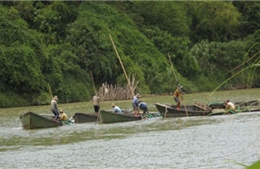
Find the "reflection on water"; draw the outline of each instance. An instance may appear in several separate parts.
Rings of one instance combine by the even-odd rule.
[[[21,128],[19,116],[26,108],[14,108],[1,110],[0,127],[0,168],[76,168],[111,168],[149,168],[213,169],[221,169],[225,168],[232,169],[240,169],[244,168],[234,163],[237,162],[249,165],[260,159],[260,135],[259,124],[260,112],[222,116],[177,118],[154,118],[132,122],[109,124],[103,124],[91,123],[66,125],[61,127],[35,130],[25,130]]]

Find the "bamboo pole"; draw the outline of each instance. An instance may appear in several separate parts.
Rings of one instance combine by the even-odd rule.
[[[129,86],[133,96],[134,96],[134,92],[130,84],[130,81],[127,75],[123,64],[117,50],[113,40],[110,34],[109,35],[109,36],[115,51],[120,63],[122,68],[124,72],[124,74],[127,80],[128,84],[128,86]]]
[[[48,88],[52,98],[53,98],[53,96],[51,88],[48,82]]]
[[[184,100],[184,96],[182,94],[182,99],[186,113],[187,118],[189,116],[187,110],[186,105]]]
[[[228,73],[232,72],[236,69],[244,65],[251,60],[256,56],[260,56],[258,55],[260,52],[258,52],[255,54],[250,58],[249,58],[245,61],[231,70],[229,71],[228,72]]]
[[[167,107],[166,105],[165,110],[164,118],[166,118],[168,112]]]
[[[169,62],[170,62],[172,70],[173,70],[174,76],[177,83],[178,81],[175,70],[174,69],[171,59],[169,53],[168,54]]]
[[[174,68],[171,60],[170,57],[169,53],[168,52],[168,56],[171,66],[172,70],[173,70],[176,81],[177,83],[178,81],[177,76],[176,76]],[[188,114],[186,106],[184,99],[184,97],[185,96],[181,95],[183,104],[186,112],[186,116],[188,117]]]

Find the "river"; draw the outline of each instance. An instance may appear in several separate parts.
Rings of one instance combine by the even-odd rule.
[[[253,112],[241,114],[215,116],[172,118],[165,118],[157,117],[138,121],[121,123],[107,124],[90,123],[65,125],[61,127],[45,129],[31,130],[25,130],[21,128],[19,116],[26,110],[39,109],[41,110],[47,106],[34,106],[30,107],[24,107],[0,109],[0,168],[7,169],[14,169],[18,168],[22,169],[47,168],[63,169],[67,168],[106,169],[130,169],[128,168],[148,169],[158,168],[171,169],[245,169],[238,162],[249,166],[260,159],[260,126],[259,122],[260,116],[260,112]],[[69,107],[75,107],[80,104],[65,104]],[[200,94],[195,94],[196,99]]]

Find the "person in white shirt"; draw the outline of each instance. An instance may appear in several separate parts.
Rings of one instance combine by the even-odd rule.
[[[113,109],[113,113],[122,114],[123,114],[123,111],[117,106],[113,103],[111,104],[113,105],[111,105]]]
[[[96,95],[94,95],[92,99],[94,110],[95,113],[98,113],[100,108],[100,97],[98,92]]]

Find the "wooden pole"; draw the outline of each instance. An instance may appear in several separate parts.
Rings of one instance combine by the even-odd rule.
[[[92,79],[93,88],[96,95],[97,93],[95,86],[94,79],[92,73],[92,71],[90,71],[91,81]]]
[[[48,82],[48,88],[52,98],[53,98],[53,96],[50,85],[49,84]]]
[[[120,57],[117,51],[116,47],[110,34],[109,35],[109,36],[115,51],[120,63],[122,68],[124,72],[124,74],[127,80],[128,84],[128,86],[129,86],[133,96],[134,96],[134,92],[130,84],[130,81],[127,75],[122,62]]]
[[[169,62],[170,62],[172,70],[173,71],[176,82],[178,82],[178,80],[173,66],[169,53],[168,54]]]
[[[100,120],[100,109],[97,114],[97,124]]]
[[[250,58],[249,58],[245,61],[231,70],[227,72],[229,73],[242,66],[246,64],[244,63],[246,63],[251,60],[256,56],[260,56],[258,54],[260,53],[258,52],[255,54]]]
[[[182,99],[186,113],[187,118],[189,116],[187,110],[186,106],[183,95],[182,96],[183,98]]]
[[[177,76],[176,76],[174,68],[171,60],[170,57],[170,56],[168,52],[168,56],[171,66],[172,70],[173,70],[176,82],[178,82]],[[183,94],[182,96],[181,94],[183,105],[184,103],[184,107],[186,112],[186,115],[188,118],[188,114],[187,109],[185,103]]]
[[[164,118],[166,118],[168,112],[167,107],[167,106],[166,104],[165,111]]]

